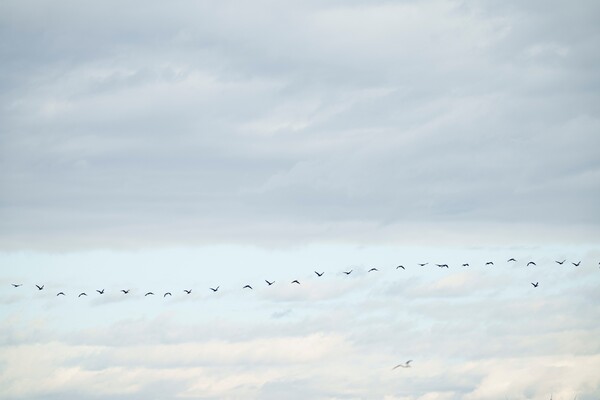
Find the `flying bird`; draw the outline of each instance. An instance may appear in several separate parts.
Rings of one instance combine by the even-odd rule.
[[[532,286],[537,288],[539,284],[539,282],[533,283],[533,282],[530,284],[534,285]]]
[[[192,290],[193,289],[187,290],[184,289],[183,291],[187,294],[189,294],[187,295],[191,294]]]
[[[294,280],[290,283],[294,284],[293,283],[299,284],[300,286],[300,282],[298,280]]]
[[[218,291],[220,286],[215,287],[217,288],[212,288],[211,286],[210,290],[212,290],[213,292],[217,292]]]
[[[532,265],[537,265],[535,262],[531,261],[527,263],[527,266]]]
[[[131,291],[129,290],[121,290],[121,292],[125,293],[123,294],[127,294]]]
[[[494,263],[490,261],[491,262],[486,262],[485,266],[486,265],[494,265]]]
[[[171,296],[173,295],[169,292],[167,292],[162,296],[165,297],[168,295]]]
[[[253,289],[250,285],[246,285],[242,288],[245,289],[246,288]]]
[[[36,284],[35,286],[36,286],[39,291],[40,289],[40,291],[44,289],[44,285],[40,286]]]
[[[145,297],[149,295],[154,295],[154,293],[152,292],[148,292],[144,295]]]
[[[404,270],[405,270],[405,267],[402,265],[400,265],[396,267],[396,269],[400,269],[400,268]]]
[[[370,272],[378,271],[378,269],[376,268],[372,268],[367,271]]]
[[[83,292],[79,294],[78,297],[85,296],[86,296],[88,295],[84,292]]]
[[[419,263],[418,265],[422,267],[428,265],[428,263]]]
[[[314,271],[315,274],[319,277],[321,277],[324,273],[325,272],[318,273],[320,272]]]
[[[405,362],[406,363],[396,365],[392,370],[394,370],[398,368],[409,368],[411,367],[410,363],[414,360],[409,360]]]
[[[470,265],[468,263],[465,263],[461,265],[465,267],[468,266]]]
[[[580,261],[576,263],[571,263],[575,266],[578,267],[580,265],[581,261]]]
[[[22,286],[22,284],[14,284],[13,282],[12,286],[16,288]]]
[[[100,290],[96,290],[100,295],[104,294],[105,289],[104,291],[104,289]]]
[[[58,292],[56,296],[61,296],[59,295],[65,296],[65,293],[63,292],[59,292],[59,294]]]
[[[448,268],[450,267],[446,264],[436,264],[436,266],[438,266],[440,268]]]
[[[514,258],[511,258],[506,261],[508,262],[514,262],[518,261]]]
[[[270,286],[275,283],[275,281],[271,282],[267,280],[264,281],[269,285],[267,286]]]
[[[562,261],[556,261],[554,262],[560,265],[563,265],[566,260],[566,259]]]
[[[350,275],[351,274],[353,270],[348,270],[350,271],[344,271],[342,272],[346,275]]]

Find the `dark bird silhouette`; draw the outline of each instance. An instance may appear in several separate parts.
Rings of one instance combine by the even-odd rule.
[[[129,290],[121,290],[121,292],[125,293],[123,294],[127,294],[131,291]]]
[[[36,284],[35,286],[36,286],[39,291],[40,289],[40,291],[44,289],[44,285],[40,286]]]
[[[378,269],[376,268],[372,268],[367,271],[370,272],[378,271]]]
[[[83,292],[79,294],[78,297],[85,296],[86,296],[88,295],[84,292]]]
[[[419,263],[418,265],[422,267],[428,265],[428,263]]]
[[[165,297],[168,295],[171,296],[173,295],[169,292],[167,292],[162,296]]]
[[[154,293],[152,292],[148,292],[144,295],[145,297],[149,295],[154,295]]]
[[[464,264],[461,265],[463,266],[469,266],[469,264],[468,263],[464,263]]]
[[[213,292],[217,292],[218,291],[220,286],[215,287],[217,288],[212,288],[211,286],[210,290],[212,290]]]
[[[350,275],[351,274],[353,270],[349,270],[351,271],[344,271],[342,272],[346,275]]]
[[[396,365],[392,370],[394,370],[398,368],[409,368],[411,367],[410,362],[411,364],[412,360],[409,360],[405,362],[406,363]]]
[[[563,265],[566,260],[566,259],[562,261],[556,261],[554,262],[560,265]]]
[[[185,293],[189,295],[190,293],[191,295],[192,289],[188,290],[183,290]]]
[[[405,267],[402,265],[400,265],[396,267],[396,269],[400,269],[400,268],[404,270],[405,270]]]
[[[267,280],[264,281],[269,285],[267,286],[270,286],[275,283],[275,281],[271,282]]]
[[[438,266],[440,268],[448,268],[450,267],[446,264],[436,264],[436,266]]]
[[[539,284],[539,282],[533,283],[533,282],[530,284],[534,285],[532,286],[537,288]]]
[[[253,289],[250,285],[246,285],[242,288],[245,289],[246,288]]]
[[[290,283],[294,284],[293,283],[299,284],[300,286],[300,282],[298,280],[294,280]]]
[[[59,294],[58,292],[56,296],[61,296],[59,295],[65,296],[65,293],[63,292],[59,292]]]
[[[580,265],[581,261],[580,261],[576,263],[571,263],[575,266],[578,267]]]
[[[531,261],[527,263],[527,266],[531,265],[535,265],[533,266],[537,265],[535,262]]]
[[[104,289],[100,290],[96,290],[100,295],[104,294],[105,289],[104,291]]]
[[[494,265],[494,263],[490,261],[491,262],[486,262],[485,265]]]
[[[22,286],[22,284],[14,284],[13,282],[12,286],[16,288]]]
[[[324,273],[325,272],[318,273],[320,272],[314,271],[315,274],[319,277],[321,277]]]
[[[511,258],[506,261],[508,262],[514,262],[518,261],[514,258]]]

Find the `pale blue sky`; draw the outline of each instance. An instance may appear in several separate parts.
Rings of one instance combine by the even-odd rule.
[[[565,396],[575,392],[582,399],[593,399],[598,389],[597,377],[585,374],[598,366],[598,294],[600,250],[593,246],[494,248],[320,245],[281,249],[226,245],[208,247],[57,253],[3,253],[0,259],[7,271],[1,279],[2,355],[5,373],[0,385],[7,398],[102,396],[118,398],[160,397],[225,398],[276,398],[284,388],[295,387],[297,398],[486,398],[497,395],[512,398],[538,398],[550,392]],[[411,370],[391,371],[391,367],[410,358],[415,360]],[[539,369],[539,374],[522,379],[523,366]],[[123,375],[128,370],[132,375],[115,384],[101,383]],[[38,389],[28,386],[44,377],[48,380]],[[156,386],[154,371],[162,371],[161,385]],[[211,382],[208,387],[195,388],[198,379]],[[447,262],[451,269],[440,269],[433,264]],[[122,288],[133,289],[127,297],[118,292]],[[320,279],[312,272],[316,269],[326,273]],[[247,283],[254,285],[253,292],[241,288]],[[172,291],[173,298],[162,298],[164,291]],[[207,288],[221,285],[216,295]],[[135,381],[137,389],[125,394],[129,387]],[[292,279],[300,279],[302,286],[291,285]],[[11,288],[13,282],[24,283],[24,287]],[[42,293],[33,284],[46,284]],[[509,257],[518,258],[518,263],[507,263]],[[270,288],[263,279],[276,280]],[[151,289],[156,297],[142,296]],[[59,291],[67,292],[65,297],[54,296]],[[94,290],[107,289],[102,297]],[[89,297],[75,297],[84,290]],[[566,258],[563,267],[554,262]],[[569,264],[582,260],[580,268]],[[182,289],[194,289],[188,297]],[[354,269],[349,277],[341,272]],[[37,364],[31,369],[22,362]],[[531,259],[537,266],[525,266]],[[367,273],[372,266],[380,271]],[[407,270],[395,269],[401,263]],[[541,282],[537,289],[530,282]]]

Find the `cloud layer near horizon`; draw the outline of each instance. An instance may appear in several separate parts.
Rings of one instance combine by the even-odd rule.
[[[353,275],[345,276],[335,265],[323,266],[324,277],[318,277],[306,268],[267,268],[268,262],[245,271],[234,265],[216,272],[182,266],[163,271],[164,279],[142,262],[128,266],[115,262],[69,279],[75,269],[66,265],[21,272],[23,287],[13,289],[8,283],[16,278],[0,279],[0,396],[7,399],[76,398],[132,399],[140,398],[241,399],[356,399],[369,398],[419,400],[539,399],[543,398],[593,400],[600,394],[600,340],[597,250],[583,254],[581,266],[561,265],[541,256],[535,259],[538,265],[527,267],[526,251],[510,253],[520,260],[515,263],[506,262],[501,251],[462,254],[470,257],[471,267],[460,267],[451,261],[451,268],[420,267],[408,256],[405,270],[398,270],[389,262],[376,262],[379,271],[368,273],[365,266],[354,266]],[[129,297],[117,292],[123,281],[134,276],[137,285]],[[40,275],[53,277],[41,293],[25,277],[41,279]],[[102,283],[108,292],[102,296],[95,293],[90,285]],[[218,281],[223,289],[217,294],[208,291],[207,284]],[[414,360],[411,369],[391,369],[409,358]],[[66,258],[57,254],[41,258],[51,264]],[[254,291],[242,290],[237,278],[254,285]],[[160,294],[150,299],[142,295],[148,287]],[[89,288],[90,298],[75,297],[82,288]],[[484,266],[482,255],[497,262],[494,267]],[[174,292],[172,299],[159,296],[166,288]],[[195,289],[189,296],[182,293],[180,285]],[[57,299],[55,291],[64,289],[69,295]],[[264,276],[276,281],[273,287],[264,284]],[[292,277],[301,279],[300,287],[289,283]],[[84,254],[75,257],[79,264],[88,257]],[[534,289],[529,282],[539,280],[540,286]]]
[[[499,3],[423,1],[419,2],[234,2],[104,2],[91,5],[68,1],[6,2],[0,4],[0,88],[0,186],[0,242],[5,249],[32,248],[107,247],[172,243],[293,243],[326,240],[356,241],[457,240],[587,242],[598,242],[600,216],[596,202],[600,196],[598,87],[599,5],[592,1],[573,6],[559,2]]]

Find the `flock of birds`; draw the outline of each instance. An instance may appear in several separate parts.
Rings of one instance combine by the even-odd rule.
[[[397,365],[391,369],[395,370],[399,368],[411,368],[412,359]],[[451,267],[447,264],[433,264],[440,269]],[[209,289],[214,293],[218,292],[221,286],[209,287]],[[342,271],[342,274],[348,276],[353,273],[353,269]],[[325,271],[320,272],[315,270],[314,273],[320,279],[325,273]],[[367,270],[367,273],[379,272],[378,268],[373,267]],[[128,295],[131,290],[129,289],[121,289],[120,292],[124,295]],[[265,278],[265,282],[269,287],[276,283]],[[529,261],[526,263],[526,267],[538,265],[533,261]],[[244,289],[253,290],[253,288],[250,284],[246,284],[241,288]],[[192,289],[184,289],[183,291],[186,295],[190,295],[192,293]],[[561,261],[555,260],[556,264],[561,265],[565,264],[567,260],[565,259]],[[581,261],[571,262],[574,267],[578,267],[581,265]],[[36,285],[35,285],[38,291],[44,290],[45,285]],[[24,285],[21,283],[13,283],[12,285],[15,289]],[[105,294],[105,289],[97,289],[96,292],[100,295]],[[515,263],[518,261],[514,258],[509,258],[506,263]],[[144,297],[156,295],[151,291],[144,293]],[[487,261],[484,266],[494,266],[494,261]],[[291,284],[301,285],[300,281],[296,279],[291,281]],[[164,298],[172,296],[172,292],[165,292],[163,295]],[[539,287],[539,282],[531,282],[531,285],[535,288]],[[416,264],[421,267],[425,267],[430,264],[427,262],[423,263]],[[394,268],[399,269],[406,270],[405,265],[399,265]],[[77,297],[88,296],[86,292],[80,292]],[[56,296],[66,296],[65,292],[61,291],[56,294]],[[463,263],[461,267],[469,267],[470,263]]]
[[[209,287],[209,289],[214,293],[218,292],[221,286]],[[439,268],[450,268],[448,264],[433,264]],[[124,295],[128,295],[131,290],[129,289],[121,289],[120,292]],[[253,290],[253,288],[250,284],[246,284],[241,288],[244,289]],[[12,283],[12,287],[17,288],[23,286],[23,283]],[[153,291],[149,291],[144,294],[144,297],[156,295]],[[44,290],[45,285],[41,285],[35,284],[38,291]],[[367,272],[369,273],[378,272],[378,268],[372,267]],[[321,277],[326,273],[324,272],[314,271],[317,277]],[[273,285],[276,282],[265,279],[265,283],[269,286]],[[103,295],[105,293],[105,289],[97,289],[96,291],[99,295]],[[190,295],[192,293],[192,289],[184,289],[183,291],[186,295]],[[341,272],[347,276],[352,274],[353,269]],[[533,261],[528,261],[526,266],[537,266],[537,264]],[[514,263],[518,261],[514,258],[509,258],[506,263]],[[581,261],[570,263],[577,268],[581,265]],[[555,263],[562,266],[567,260],[560,261],[556,259]],[[491,261],[487,261],[484,266],[493,266],[495,262]],[[531,282],[531,285],[535,288],[539,287],[539,282]],[[88,296],[87,292],[80,292],[77,297]],[[427,262],[423,263],[416,264],[421,267],[425,267],[430,264]],[[291,284],[301,285],[300,281],[296,279],[291,282]],[[398,265],[395,269],[399,269],[406,270],[405,265]],[[171,292],[164,292],[163,297],[173,296]],[[66,296],[65,292],[61,291],[56,294],[56,296]],[[399,365],[395,367],[409,367],[410,360],[404,365]],[[469,267],[470,263],[463,263],[462,267]]]

